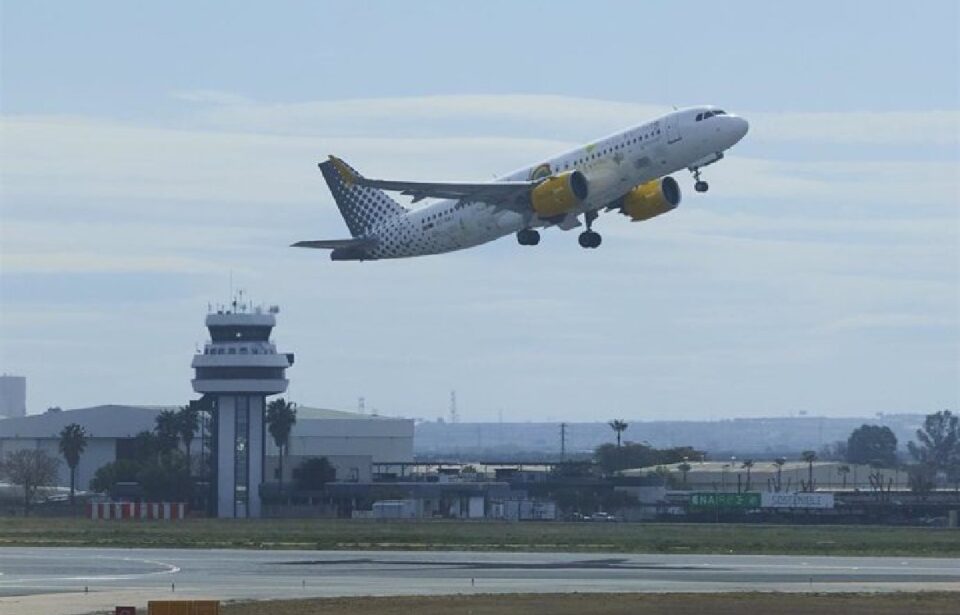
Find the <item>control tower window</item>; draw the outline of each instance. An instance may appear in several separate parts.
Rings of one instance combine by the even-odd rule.
[[[216,342],[221,341],[268,341],[271,330],[271,326],[247,326],[226,325],[222,326],[213,326],[209,327],[212,340]]]

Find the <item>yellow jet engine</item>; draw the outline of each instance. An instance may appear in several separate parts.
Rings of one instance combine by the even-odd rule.
[[[677,207],[681,199],[681,193],[677,182],[672,177],[666,176],[637,186],[623,197],[619,204],[620,212],[629,217],[634,221],[642,221],[669,212]]]
[[[547,218],[568,213],[588,197],[588,184],[585,176],[579,171],[574,170],[549,177],[542,182],[533,189],[530,196],[533,209],[541,217]]]

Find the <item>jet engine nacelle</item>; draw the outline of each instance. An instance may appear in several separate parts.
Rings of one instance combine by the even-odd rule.
[[[565,214],[572,210],[588,197],[588,186],[586,178],[580,171],[574,170],[549,177],[534,188],[531,193],[531,202],[534,210],[540,217],[551,217]]]
[[[670,176],[662,178],[639,185],[624,196],[621,201],[620,212],[629,217],[634,221],[642,221],[669,212],[677,207],[681,199],[681,193],[678,183]]]

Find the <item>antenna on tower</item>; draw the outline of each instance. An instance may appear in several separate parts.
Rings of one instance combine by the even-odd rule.
[[[459,424],[459,416],[457,406],[456,391],[452,389],[450,396],[450,406],[449,410],[450,422],[454,424]]]

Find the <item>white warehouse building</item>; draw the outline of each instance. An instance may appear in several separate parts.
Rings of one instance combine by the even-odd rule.
[[[285,482],[293,477],[294,470],[303,460],[314,457],[327,457],[337,470],[337,480],[356,481],[370,481],[372,463],[388,462],[409,463],[413,461],[414,420],[410,419],[366,415],[341,411],[299,407],[297,421],[290,433],[288,454],[284,461]],[[159,406],[104,405],[15,418],[0,419],[0,459],[9,452],[26,448],[43,450],[60,461],[59,486],[69,486],[69,469],[59,453],[59,433],[67,424],[76,423],[84,427],[88,438],[87,448],[81,456],[77,471],[77,489],[86,490],[97,469],[110,462],[132,456],[132,440],[137,433],[154,429],[156,416],[163,410],[176,408]],[[276,473],[278,450],[268,434],[266,440],[266,482],[272,482],[278,478]],[[193,447],[196,455],[199,439],[199,433]]]

